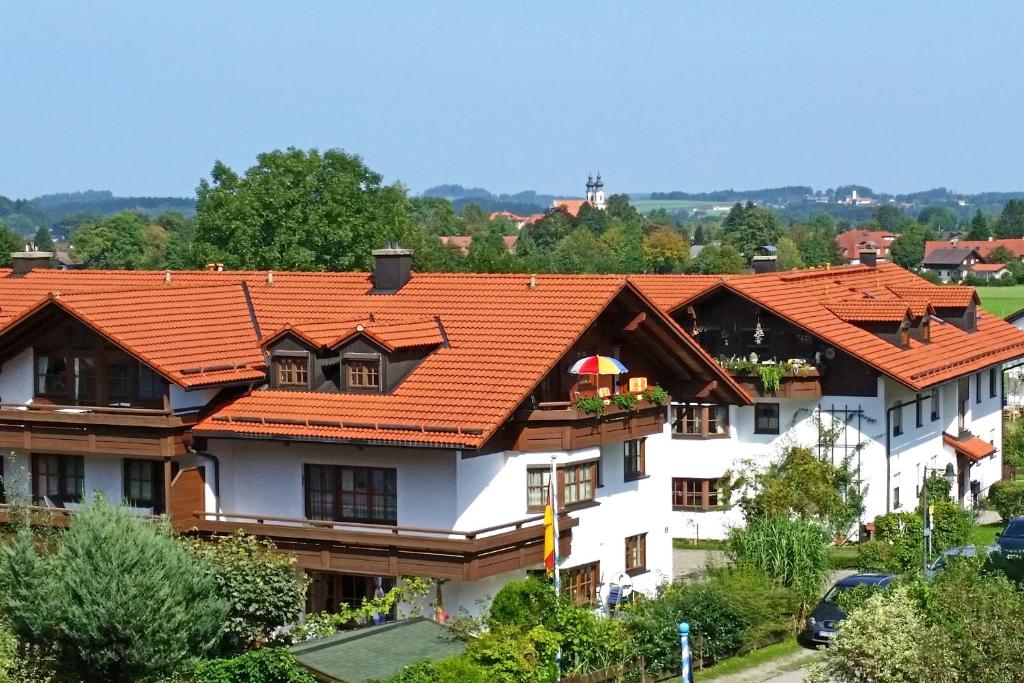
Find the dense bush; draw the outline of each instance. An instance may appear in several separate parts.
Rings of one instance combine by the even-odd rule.
[[[49,554],[39,554],[33,535],[25,529],[0,554],[0,605],[14,632],[26,646],[36,646],[42,654],[55,654],[61,680],[101,680],[115,683],[144,680],[173,673],[185,660],[206,654],[216,645],[229,607],[219,596],[210,571],[180,546],[167,527],[150,523],[122,508],[110,506],[99,498],[80,512]]]
[[[547,582],[533,578],[522,580],[510,581],[503,586],[494,597],[488,611],[488,621],[497,624],[521,628],[527,630],[542,623],[554,612],[555,596],[552,586]]]
[[[556,657],[560,640],[559,635],[540,625],[525,632],[511,627],[497,627],[481,633],[467,643],[467,656],[488,671],[490,680],[494,683],[547,683],[557,678]]]
[[[877,571],[900,573],[913,570],[922,566],[924,558],[924,529],[922,517],[912,513],[890,513],[875,518],[875,541],[859,544],[858,549],[860,560],[860,570],[865,571]]]
[[[488,670],[464,655],[459,655],[435,662],[425,661],[406,666],[397,674],[388,680],[387,683],[492,683]]]
[[[635,657],[644,661],[648,671],[655,672],[675,669],[678,664],[678,622],[683,621],[690,623],[695,655],[710,663],[781,639],[792,632],[800,599],[794,592],[783,588],[760,572],[730,568],[713,569],[706,580],[695,582],[678,582],[664,586],[650,599],[639,594],[626,610],[626,629],[633,644]]]
[[[269,647],[251,651],[232,658],[211,660],[198,664],[190,675],[179,677],[177,681],[191,681],[197,683],[317,683],[315,679],[299,664],[287,649]]]
[[[940,500],[932,505],[933,511],[931,520],[932,528],[932,553],[939,553],[949,548],[964,546],[968,544],[973,523],[972,513],[957,504],[947,500]]]
[[[738,567],[753,570],[775,579],[784,587],[792,590],[800,596],[805,605],[817,600],[828,573],[830,565],[828,537],[821,527],[812,522],[784,517],[754,519],[745,529],[738,528],[731,530],[729,540],[730,554]]]
[[[1024,514],[1024,481],[1005,480],[993,483],[989,490],[988,500],[990,507],[996,511],[1004,522],[1015,516]]]
[[[1004,428],[1002,447],[1003,464],[1016,468],[1024,468],[1024,420],[1014,420],[1007,423]]]
[[[224,629],[225,651],[240,651],[249,646],[268,642],[275,630],[298,620],[305,603],[306,582],[295,570],[295,557],[278,552],[272,542],[239,532],[231,536],[211,541],[190,539],[188,546],[197,557],[211,566],[220,594],[231,606]]]

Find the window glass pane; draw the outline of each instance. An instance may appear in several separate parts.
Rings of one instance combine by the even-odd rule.
[[[728,433],[728,406],[713,405],[708,407],[708,430],[709,434],[714,434],[719,435]]]

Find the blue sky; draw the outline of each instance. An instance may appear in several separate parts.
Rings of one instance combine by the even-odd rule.
[[[578,193],[588,171],[601,169],[609,191],[701,190],[807,184],[820,188],[855,182],[894,192],[945,186],[964,192],[1023,189],[1024,65],[1019,30],[1024,23],[1024,2],[873,2],[426,2],[9,2],[0,5],[0,193],[14,197],[93,188],[122,194],[189,195],[217,158],[244,170],[259,152],[282,147],[339,147],[361,155],[373,169],[416,190],[448,181],[503,191]]]

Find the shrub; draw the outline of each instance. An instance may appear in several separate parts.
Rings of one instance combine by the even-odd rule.
[[[931,476],[925,480],[925,497],[928,503],[934,503],[940,501],[949,501],[951,492],[952,483],[944,477]]]
[[[546,683],[557,678],[555,659],[560,639],[558,635],[542,626],[537,626],[526,632],[507,627],[497,627],[482,633],[468,642],[466,654],[474,661],[488,670],[492,683]]]
[[[924,558],[924,529],[922,517],[912,513],[890,513],[875,518],[875,541],[859,544],[860,568],[864,571],[877,571],[900,573],[914,570],[922,566]]]
[[[528,630],[545,622],[554,612],[555,597],[552,586],[543,580],[533,578],[523,580],[509,581],[498,592],[493,599],[489,608],[487,622],[492,625],[515,627],[524,630]]]
[[[616,394],[612,398],[612,403],[619,408],[628,411],[632,411],[638,401],[636,397],[633,393],[625,392]]]
[[[939,553],[949,548],[964,546],[969,542],[971,530],[973,526],[973,518],[971,513],[959,505],[948,500],[940,500],[933,504],[932,525],[932,549],[934,553]]]
[[[926,638],[927,629],[914,601],[905,589],[898,589],[890,593],[880,593],[869,598],[861,609],[854,610],[840,625],[838,634],[819,662],[812,666],[806,680],[810,683],[858,683],[866,681],[873,683],[915,683],[928,680],[925,650],[922,645]],[[943,653],[928,653],[933,658],[941,660]]]
[[[190,675],[177,679],[192,681],[196,683],[316,683],[316,679],[305,670],[287,649],[269,647],[254,650],[232,658],[211,660],[198,664]]]
[[[554,622],[551,629],[560,635],[563,676],[579,675],[624,663],[629,655],[628,637],[623,622],[617,619],[611,619],[594,613],[591,609],[573,605],[563,604],[555,613]]]
[[[1007,423],[1004,429],[1003,440],[1002,444],[1003,448],[1003,460],[1004,464],[1016,468],[1024,468],[1024,420],[1015,420]]]
[[[298,620],[305,603],[306,582],[295,570],[295,557],[278,552],[272,542],[239,532],[234,535],[211,541],[190,538],[187,543],[194,555],[211,566],[220,594],[231,606],[224,629],[227,651],[238,651],[252,645],[268,642],[276,629]]]
[[[388,680],[387,683],[491,683],[489,671],[464,655],[459,655],[435,662],[425,661],[412,664],[405,667],[397,674]]]
[[[0,555],[0,600],[14,632],[24,644],[57,654],[63,680],[101,680],[116,683],[142,680],[169,675],[187,659],[207,653],[216,645],[229,606],[219,597],[211,572],[180,546],[167,527],[147,522],[123,508],[109,506],[98,496],[94,503],[77,514],[51,554],[38,555],[31,534],[24,530]]]
[[[806,605],[817,599],[828,572],[830,564],[827,536],[820,526],[811,522],[779,516],[766,519],[756,519],[744,529],[732,529],[729,538],[730,552],[738,567],[757,571],[775,579],[782,586],[793,590]]]
[[[576,408],[579,412],[596,415],[603,414],[605,406],[602,398],[595,396],[589,396],[585,397],[579,397],[576,402]]]
[[[665,405],[669,398],[668,392],[660,386],[656,385],[647,388],[643,393],[643,398],[647,401],[656,405],[661,406]]]
[[[989,490],[988,500],[990,505],[1000,516],[1004,523],[1013,517],[1024,514],[1024,481],[1009,480],[993,482]]]

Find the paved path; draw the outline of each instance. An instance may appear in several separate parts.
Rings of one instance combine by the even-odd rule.
[[[742,671],[714,678],[710,683],[802,683],[806,665],[820,655],[816,651],[805,649],[799,651],[789,654]],[[694,683],[701,683],[698,671]]]

